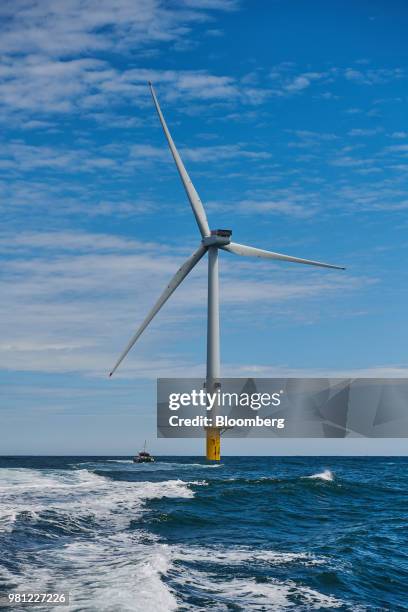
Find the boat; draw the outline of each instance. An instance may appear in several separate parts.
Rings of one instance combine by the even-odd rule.
[[[133,462],[136,463],[147,463],[154,462],[155,460],[153,456],[148,452],[146,450],[146,442],[145,440],[143,452],[142,450],[137,455],[133,457]]]

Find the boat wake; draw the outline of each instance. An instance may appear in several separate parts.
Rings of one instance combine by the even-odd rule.
[[[76,609],[87,610],[175,610],[178,604],[172,590],[161,580],[169,568],[171,556],[169,547],[158,542],[155,536],[146,531],[129,529],[133,521],[141,519],[147,500],[163,498],[191,498],[195,495],[190,486],[201,486],[199,481],[186,482],[179,479],[160,482],[117,482],[85,470],[56,470],[44,471],[17,469],[2,469],[0,473],[0,536],[4,537],[15,531],[19,532],[30,549],[29,562],[26,552],[18,550],[3,559],[5,565],[0,568],[0,581],[10,589],[38,592],[52,592],[64,585],[64,589],[70,591]]]
[[[323,556],[316,556],[304,551],[285,552],[262,548],[211,544],[196,547],[190,543],[167,543],[151,526],[173,524],[162,510],[156,518],[149,501],[156,507],[159,500],[175,500],[166,511],[179,518],[175,528],[182,524],[182,519],[192,520],[192,510],[184,511],[185,505],[200,497],[202,504],[207,499],[204,487],[215,480],[164,479],[157,471],[157,481],[114,480],[123,477],[111,460],[111,477],[90,470],[91,461],[77,464],[77,469],[0,469],[0,545],[5,552],[0,563],[0,583],[8,589],[37,592],[57,592],[62,588],[71,593],[70,609],[96,612],[112,610],[146,612],[213,609],[219,611],[235,609],[279,611],[288,608],[304,611],[312,609],[352,610],[343,600],[320,592],[315,588],[297,582],[291,577],[309,567],[330,571],[331,561]],[[333,479],[332,473],[327,470],[310,478]],[[24,542],[24,550],[11,544],[13,537]],[[118,466],[128,468],[126,460],[117,460]],[[283,570],[288,565],[291,569],[289,574]],[[208,466],[196,463],[196,469]]]
[[[100,472],[116,470],[134,472],[146,471],[148,473],[166,471],[197,471],[197,469],[218,469],[223,467],[222,463],[215,464],[197,463],[184,463],[156,460],[150,463],[136,463],[129,459],[113,460],[110,459],[101,461],[89,461],[71,464],[73,468],[96,470]]]

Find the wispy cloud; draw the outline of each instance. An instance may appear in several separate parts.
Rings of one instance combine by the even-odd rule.
[[[272,91],[274,95],[281,96],[285,96],[294,95],[308,89],[314,83],[320,82],[325,83],[330,82],[331,76],[337,71],[333,68],[325,71],[300,71],[296,64],[289,62],[284,62],[272,68],[269,74],[269,78],[272,82]]]
[[[233,145],[224,145],[200,146],[192,148],[180,148],[181,155],[185,161],[196,163],[203,163],[225,161],[237,159],[262,160],[271,158],[271,154],[264,151],[257,151],[249,150],[245,144],[235,144]],[[131,147],[131,154],[133,158],[147,160],[165,162],[171,162],[171,157],[165,146],[161,147],[157,147],[149,145],[135,145]]]
[[[0,155],[0,168],[22,172],[26,172],[36,170],[49,170],[54,172],[59,171],[64,173],[82,171],[91,171],[114,166],[116,160],[99,154],[93,154],[88,150],[84,149],[70,149],[45,145],[31,145],[21,141],[11,141],[3,144]]]
[[[392,153],[408,153],[408,142],[407,144],[395,145],[388,146],[385,150]]]
[[[389,135],[393,138],[398,139],[403,139],[408,138],[408,132],[400,131],[396,131]]]
[[[236,144],[234,145],[217,145],[206,147],[199,147],[184,149],[182,150],[183,156],[186,160],[197,162],[212,162],[236,159],[236,158],[254,160],[263,160],[268,159],[272,156],[268,151],[259,151],[249,150],[248,145],[240,144]]]
[[[305,89],[309,87],[312,83],[312,82],[320,80],[327,76],[327,73],[311,72],[307,72],[294,77],[294,78],[284,85],[284,90],[290,93],[297,92]]]
[[[354,128],[348,132],[348,135],[354,137],[374,136],[379,133],[383,132],[383,128],[377,127],[379,128]]]
[[[408,208],[408,200],[406,196],[406,190],[400,184],[393,184],[388,181],[377,181],[376,183],[364,184],[352,184],[340,186],[338,194],[339,198],[345,205],[351,207],[352,211],[377,212],[381,212],[385,211],[389,212],[405,210]]]
[[[117,0],[114,4],[108,0],[89,0],[85,6],[81,0],[72,0],[68,3],[45,0],[39,3],[29,3],[22,0],[17,0],[10,4],[3,4],[1,13],[4,21],[1,49],[6,53],[34,53],[56,57],[68,57],[75,53],[136,49],[162,41],[171,42],[189,34],[191,25],[208,19],[208,11],[220,11],[231,10],[237,7],[237,3],[232,0],[183,0],[172,5],[158,0],[145,0],[136,3],[129,0]]]
[[[329,161],[330,165],[335,166],[342,167],[355,168],[370,165],[374,163],[374,160],[370,158],[360,158],[348,156],[340,156],[336,158]]]
[[[62,60],[45,58],[41,56],[31,56],[27,58],[9,58],[0,73],[1,119],[38,129],[53,126],[53,122],[58,118],[78,115],[91,118],[103,125],[106,120],[109,127],[113,109],[118,113],[112,122],[118,127],[142,126],[141,112],[151,102],[146,81],[154,81],[163,101],[171,103],[176,101],[189,102],[221,101],[231,106],[241,103],[256,107],[272,94],[268,90],[240,84],[236,78],[212,74],[204,70],[189,71],[136,69],[117,69],[104,60],[88,59]],[[36,123],[30,125],[27,116],[37,113]]]
[[[279,199],[279,194],[277,194],[276,199],[264,200],[241,200],[233,209],[246,214],[276,214],[298,218],[307,218],[313,216],[318,210],[316,206],[311,205],[309,206],[302,197],[293,196],[286,199]]]
[[[344,75],[347,80],[355,82],[359,84],[374,85],[388,82],[389,81],[403,78],[405,74],[404,70],[398,67],[394,68],[381,68],[361,70],[361,69],[357,70],[353,68],[349,68],[344,71]]]
[[[277,188],[274,190],[252,190],[249,194],[257,197],[247,197],[228,203],[211,201],[208,206],[213,209],[241,215],[265,215],[269,216],[274,215],[291,217],[301,219],[309,218],[318,213],[321,208],[314,194],[309,194],[299,189],[283,188]]]
[[[192,26],[211,22],[215,12],[236,10],[238,4],[233,0],[183,0],[170,4],[161,0],[145,0],[135,3],[129,0],[119,0],[113,4],[107,0],[91,0],[84,5],[81,0],[72,0],[69,4],[47,0],[37,3],[28,3],[22,0],[1,6],[2,35],[0,39],[0,50],[3,54],[0,72],[0,108],[4,120],[28,124],[24,118],[34,112],[42,116],[35,119],[43,123],[31,124],[31,129],[45,127],[44,118],[48,114],[61,115],[99,111],[120,105],[145,105],[147,99],[146,80],[154,80],[158,83],[171,83],[172,87],[168,94],[169,101],[179,97],[202,100],[226,99],[245,101],[249,104],[258,104],[263,94],[252,87],[240,88],[233,77],[212,74],[205,70],[180,71],[174,70],[150,70],[140,66],[144,61],[128,62],[124,65],[111,59],[113,53],[125,56],[137,52],[137,57],[144,59],[140,52],[155,51],[161,46],[189,40]]]

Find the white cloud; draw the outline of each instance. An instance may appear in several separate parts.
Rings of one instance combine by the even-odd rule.
[[[284,90],[289,93],[294,93],[300,91],[309,87],[314,81],[318,81],[328,76],[328,73],[312,72],[307,72],[296,76],[291,80],[284,85]]]
[[[307,208],[307,206],[288,200],[281,200],[278,199],[274,200],[259,201],[253,200],[244,200],[239,203],[239,209],[244,210],[249,213],[253,212],[256,213],[276,213],[299,218],[304,218],[312,216],[318,211],[313,207]]]
[[[205,147],[186,148],[182,149],[183,158],[189,161],[205,163],[208,162],[224,161],[236,159],[264,160],[271,157],[270,153],[263,151],[251,151],[241,144],[236,144],[234,145],[217,145]]]
[[[358,108],[350,108],[343,111],[347,114],[353,115],[355,114],[359,114],[363,113],[363,110]]]
[[[169,100],[181,98],[208,100],[228,98],[232,101],[239,99],[250,104],[259,104],[266,94],[252,88],[239,88],[234,79],[227,76],[210,74],[206,71],[149,70],[138,67],[141,48],[145,52],[157,50],[162,44],[179,42],[188,43],[191,29],[195,24],[212,21],[214,11],[229,11],[238,8],[235,0],[182,0],[171,4],[161,0],[117,0],[113,3],[109,0],[88,0],[85,4],[80,0],[45,0],[35,3],[28,0],[18,0],[3,5],[0,9],[2,28],[0,40],[0,50],[3,54],[0,70],[0,96],[3,121],[27,122],[26,116],[37,112],[36,121],[43,121],[46,114],[93,113],[98,110],[120,105],[132,105],[133,115],[135,105],[145,105],[148,98],[146,80],[173,85],[166,93]],[[115,52],[128,61],[123,64],[107,59],[107,53]],[[135,58],[130,54],[138,50],[135,68]]]
[[[239,0],[181,0],[181,5],[197,9],[214,9],[226,11],[232,11],[236,10],[239,6]]]
[[[137,171],[142,171],[147,163],[160,163],[172,164],[172,159],[165,142],[161,147],[143,143],[116,147],[65,148],[52,146],[36,145],[30,145],[20,140],[4,144],[0,153],[0,168],[23,175],[35,171],[46,176],[52,175],[102,172],[107,170],[114,171],[118,176]],[[180,153],[185,161],[191,163],[202,163],[242,159],[255,160],[266,160],[272,156],[267,152],[252,150],[244,144],[239,144],[205,146],[193,148],[180,148]]]
[[[395,186],[388,181],[379,181],[375,183],[370,181],[370,184],[351,184],[347,186],[341,186],[338,192],[339,200],[346,206],[351,206],[352,210],[375,212],[387,211],[388,212],[404,210],[408,208],[408,201],[406,197],[406,190],[400,186]]]
[[[354,128],[348,132],[348,135],[353,137],[364,136],[373,136],[383,131],[382,128]]]
[[[312,216],[318,212],[319,208],[305,197],[297,196],[294,194],[282,194],[278,189],[275,198],[265,199],[244,199],[228,205],[215,202],[210,203],[211,207],[217,210],[223,210],[237,214],[249,215],[253,214],[270,215],[282,215],[297,218],[307,218]]]
[[[405,72],[401,68],[395,67],[397,68],[382,68],[362,70],[356,70],[352,68],[348,68],[344,71],[344,75],[347,80],[355,82],[359,84],[374,85],[402,78],[405,76]]]
[[[277,364],[270,365],[260,364],[248,364],[244,365],[230,364],[226,364],[222,366],[226,376],[236,376],[246,377],[250,374],[255,377],[269,377],[274,378],[281,377],[302,378],[300,377],[311,378],[321,377],[344,378],[406,378],[408,375],[408,365],[402,364],[381,365],[363,368],[350,368],[346,369],[336,368],[295,368]]]
[[[236,7],[236,3],[230,0],[182,1],[170,4],[159,0],[117,0],[113,3],[109,0],[88,0],[85,4],[80,0],[45,0],[35,3],[24,0],[16,0],[11,3],[3,3],[1,10],[3,21],[3,33],[1,39],[1,50],[5,53],[36,53],[56,57],[68,57],[74,54],[129,49],[136,49],[159,42],[171,42],[188,35],[191,24],[208,20],[208,10],[230,10]]]
[[[393,132],[391,135],[391,137],[397,139],[401,139],[408,138],[408,132],[400,131],[396,131],[398,132]]]
[[[148,248],[157,248],[158,244],[142,242],[108,234],[97,234],[97,240],[95,235],[91,233],[72,231],[38,232],[34,231],[25,231],[15,235],[11,235],[6,233],[0,234],[0,250],[4,252],[25,253],[33,251],[40,251],[49,250],[60,253],[68,251],[94,253],[95,252],[103,252],[107,253],[117,251],[121,252],[125,251],[129,252],[139,251]]]
[[[388,151],[394,153],[404,153],[408,152],[408,144],[402,144],[400,145],[393,145],[386,147],[386,151]]]
[[[160,147],[147,144],[138,144],[130,146],[130,154],[133,159],[144,160],[144,161],[148,160],[150,161],[157,162],[157,161],[166,163],[170,161],[171,157],[169,152],[165,146]]]
[[[37,122],[50,122],[51,118],[78,115],[95,119],[103,125],[109,112],[117,111],[114,117],[115,125],[124,127],[143,124],[141,117],[142,109],[151,102],[147,82],[153,81],[163,102],[181,101],[184,105],[192,101],[220,101],[231,106],[239,102],[250,105],[259,105],[270,95],[269,91],[251,86],[240,85],[236,79],[228,76],[210,74],[206,70],[185,71],[137,69],[133,68],[118,70],[105,61],[90,59],[61,60],[44,58],[40,56],[7,59],[8,65],[0,78],[0,106],[4,121],[15,121],[25,126],[35,112]],[[33,127],[42,128],[45,123],[38,123]]]
[[[192,148],[180,148],[180,153],[184,161],[188,162],[201,163],[224,161],[246,158],[254,160],[265,159],[269,159],[271,155],[269,153],[261,151],[251,151],[241,144],[235,144],[233,145],[222,145],[204,146]],[[135,145],[131,147],[131,154],[133,158],[137,159],[167,162],[171,161],[171,156],[164,144],[162,148],[149,145]]]
[[[289,92],[294,92],[299,91],[308,87],[311,83],[310,79],[307,78],[303,76],[297,76],[299,77],[294,78],[294,80],[285,86],[285,89]]]
[[[293,134],[302,140],[306,141],[310,141],[314,143],[317,141],[333,141],[338,139],[338,137],[335,133],[320,132],[308,130],[288,130],[288,132]]]
[[[49,146],[36,146],[27,144],[21,141],[12,141],[3,145],[0,154],[0,167],[7,169],[12,169],[23,172],[41,169],[46,170],[68,172],[95,168],[99,164],[111,166],[114,162],[109,159],[97,156],[93,157],[85,150],[73,150],[65,149]]]
[[[335,159],[333,159],[329,162],[331,166],[347,167],[351,168],[356,167],[366,166],[371,164],[375,161],[371,159],[358,158],[354,158],[349,156],[340,156]]]

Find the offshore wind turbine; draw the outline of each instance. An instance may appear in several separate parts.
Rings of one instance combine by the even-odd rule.
[[[212,393],[219,388],[220,368],[219,290],[219,277],[218,258],[219,250],[238,255],[278,260],[334,269],[345,269],[344,267],[296,257],[236,243],[231,241],[232,231],[223,229],[210,230],[204,207],[180,157],[166,123],[153,87],[149,81],[150,91],[166,138],[188,198],[201,235],[201,241],[196,251],[190,256],[176,273],[132,337],[108,376],[112,376],[151,321],[176,289],[205,254],[208,254],[208,295],[207,318],[207,354],[206,387],[207,392]],[[206,458],[212,460],[220,460],[220,428],[210,427],[206,429]]]

